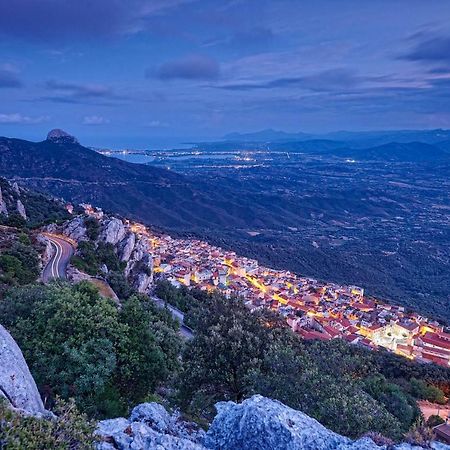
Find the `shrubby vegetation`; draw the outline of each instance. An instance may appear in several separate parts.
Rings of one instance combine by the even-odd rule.
[[[101,272],[101,268],[103,265],[107,265],[108,270],[118,272],[124,270],[124,263],[120,262],[113,245],[110,243],[100,242],[96,245],[93,241],[82,241],[78,244],[77,255],[73,256],[71,262],[73,265],[82,271],[92,275],[97,275]]]
[[[10,290],[0,305],[1,322],[11,333],[19,345],[42,394],[47,407],[51,407],[57,395],[65,399],[74,398],[78,407],[92,417],[108,417],[126,414],[130,406],[145,400],[146,396],[152,394],[159,384],[166,381],[177,372],[179,364],[178,358],[181,343],[177,333],[177,325],[165,310],[160,310],[146,297],[134,295],[124,302],[120,311],[112,300],[101,297],[95,287],[86,281],[74,286],[62,283],[54,283],[48,286],[34,285]]]
[[[448,390],[450,382],[450,371],[436,366],[423,366],[386,352],[373,352],[336,340],[329,342],[299,340],[290,330],[283,319],[265,310],[253,314],[237,299],[227,299],[216,293],[210,295],[202,291],[177,289],[162,281],[157,288],[158,295],[186,312],[186,322],[196,330],[195,338],[188,343],[183,354],[183,369],[179,378],[179,398],[184,408],[195,414],[213,415],[213,405],[216,401],[229,399],[239,401],[255,392],[277,399],[294,408],[302,410],[333,430],[351,437],[357,437],[369,431],[377,432],[397,440],[421,419],[415,398],[443,398],[443,392],[437,386]],[[422,389],[417,389],[418,379]]]
[[[0,449],[11,450],[40,450],[44,449],[61,450],[87,450],[93,448],[94,441],[93,432],[96,426],[82,414],[80,414],[73,401],[65,402],[59,399],[54,409],[57,420],[44,420],[31,417],[26,417],[11,410],[0,399]]]
[[[34,282],[40,274],[39,259],[39,255],[36,249],[32,244],[30,236],[26,231],[19,232],[12,230],[5,234],[5,240],[0,243],[0,299],[6,290],[13,286],[23,285]]]
[[[61,203],[40,193],[27,190],[22,190],[19,195],[14,191],[9,183],[6,179],[0,177],[0,187],[9,212],[8,218],[4,215],[0,214],[0,224],[20,228],[28,227],[33,228],[52,223],[57,223],[68,219],[70,215]],[[20,199],[25,208],[28,220],[26,222],[16,210],[16,205],[17,199]]]

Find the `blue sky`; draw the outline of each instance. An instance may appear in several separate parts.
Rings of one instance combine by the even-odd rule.
[[[431,128],[450,128],[450,2],[429,0],[316,0],[312,1],[290,0],[227,1],[205,0],[0,0],[0,134],[41,140],[50,128],[59,127],[71,132],[87,145],[118,147],[141,147],[216,138],[233,131],[245,132],[268,128],[290,131],[323,132],[345,129],[352,130]]]

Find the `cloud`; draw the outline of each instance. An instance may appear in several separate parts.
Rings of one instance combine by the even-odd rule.
[[[215,59],[206,56],[198,55],[191,55],[178,59],[165,62],[157,68],[156,74],[157,78],[165,81],[174,79],[197,80],[214,80],[218,79],[220,72],[220,67],[218,63]],[[147,76],[151,75],[151,71],[147,71]]]
[[[93,116],[85,116],[83,119],[83,124],[86,125],[102,125],[107,124],[110,122],[109,119],[107,119],[101,116],[95,115],[91,115]]]
[[[23,86],[23,84],[19,77],[17,69],[13,66],[9,64],[0,65],[0,88],[19,88]]]
[[[21,113],[12,113],[10,114],[0,114],[0,124],[37,124],[49,121],[49,116],[42,116],[32,117],[20,114]]]
[[[80,84],[64,82],[54,80],[50,80],[46,82],[46,87],[48,90],[57,91],[68,94],[72,95],[75,97],[105,97],[109,98],[114,96],[112,88],[102,84]]]
[[[88,83],[84,84],[74,83],[54,80],[50,80],[45,83],[45,88],[49,91],[53,92],[55,95],[40,97],[37,101],[49,101],[57,103],[90,103],[94,102],[98,104],[99,100],[103,100],[103,104],[111,104],[111,101],[115,101],[123,98],[118,96],[111,87],[103,84]]]
[[[347,89],[354,87],[362,81],[361,77],[357,76],[355,72],[351,70],[343,68],[336,68],[309,75],[305,75],[301,76],[276,78],[268,81],[255,83],[241,83],[227,84],[217,87],[227,90],[254,90],[263,89],[284,88],[297,87],[313,91],[329,91]]]
[[[406,60],[422,62],[443,63],[450,63],[450,36],[437,35],[432,33],[420,33],[414,37],[417,41],[414,47],[404,54],[401,58]]]
[[[151,128],[166,128],[170,125],[168,123],[160,121],[161,120],[151,120],[153,121],[149,122],[147,126]]]
[[[150,2],[146,0],[40,0],[0,0],[0,34],[27,40],[54,41],[69,40],[73,38],[106,38],[140,32],[145,26],[145,20],[163,13],[167,9],[176,7],[187,0],[154,0]]]

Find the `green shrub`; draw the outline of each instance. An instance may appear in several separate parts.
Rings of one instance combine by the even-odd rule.
[[[0,401],[0,448],[7,450],[41,450],[45,449],[60,450],[84,450],[93,449],[95,440],[93,434],[95,427],[94,423],[87,420],[85,416],[79,412],[72,400],[67,402],[58,399],[55,409],[56,419],[41,419],[30,417],[25,417],[9,409],[4,402]]]

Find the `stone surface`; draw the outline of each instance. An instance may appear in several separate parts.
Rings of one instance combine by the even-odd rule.
[[[153,260],[150,254],[145,254],[141,260],[140,260],[134,265],[133,269],[129,275],[133,286],[138,292],[143,293],[147,293],[151,287],[153,282]]]
[[[188,450],[363,450],[389,450],[384,446],[378,446],[368,437],[354,441],[330,431],[315,420],[303,413],[292,409],[279,402],[256,395],[239,404],[232,402],[220,402],[216,406],[218,412],[209,430],[206,434],[194,424],[183,421],[180,415],[176,412],[171,415],[160,405],[155,403],[144,403],[134,408],[129,420],[122,418],[99,422],[97,433],[104,439],[97,445],[97,450],[108,450],[113,449],[126,450],[137,449],[148,450],[152,449],[163,450],[183,449]],[[421,448],[407,444],[399,444],[393,450],[419,450]],[[432,446],[433,450],[449,450],[450,446],[433,442]]]
[[[0,189],[0,214],[2,214],[6,216],[8,216],[8,211],[6,203],[6,201],[4,200],[1,188]]]
[[[17,344],[9,333],[4,327],[0,325],[0,396],[6,399],[10,406],[29,415],[44,417],[50,415],[45,409],[35,383],[20,349]]]
[[[136,236],[133,232],[129,232],[124,239],[120,242],[119,249],[120,260],[128,262],[134,249],[135,244],[136,240]]]
[[[217,450],[281,450],[382,450],[387,448],[378,446],[370,438],[364,438],[354,441],[330,431],[314,419],[301,412],[288,407],[281,403],[261,396],[256,395],[239,404],[232,402],[220,402],[216,406],[218,412],[206,436],[204,444],[207,448]],[[417,447],[406,444],[396,446],[396,450],[413,450]],[[441,450],[450,450],[450,447],[434,443],[435,448]]]
[[[27,220],[27,216],[24,205],[20,199],[17,200],[17,205],[16,205],[18,213],[19,213],[21,217],[25,220]]]
[[[78,242],[78,241],[86,239],[86,229],[84,221],[82,217],[77,217],[72,220],[64,224],[63,231],[65,235]]]
[[[126,232],[125,226],[121,220],[117,218],[112,218],[104,223],[103,228],[100,235],[99,240],[115,245],[122,241],[125,236]]]
[[[195,426],[196,431],[189,432],[195,428],[184,422],[180,422],[179,417],[176,413],[171,416],[164,407],[156,403],[145,403],[134,407],[129,420],[122,418],[107,420],[99,422],[96,434],[100,436],[102,440],[97,446],[97,450],[107,450],[111,449],[128,450],[136,449],[145,450],[206,450],[198,441],[203,438],[204,432],[200,433]]]

